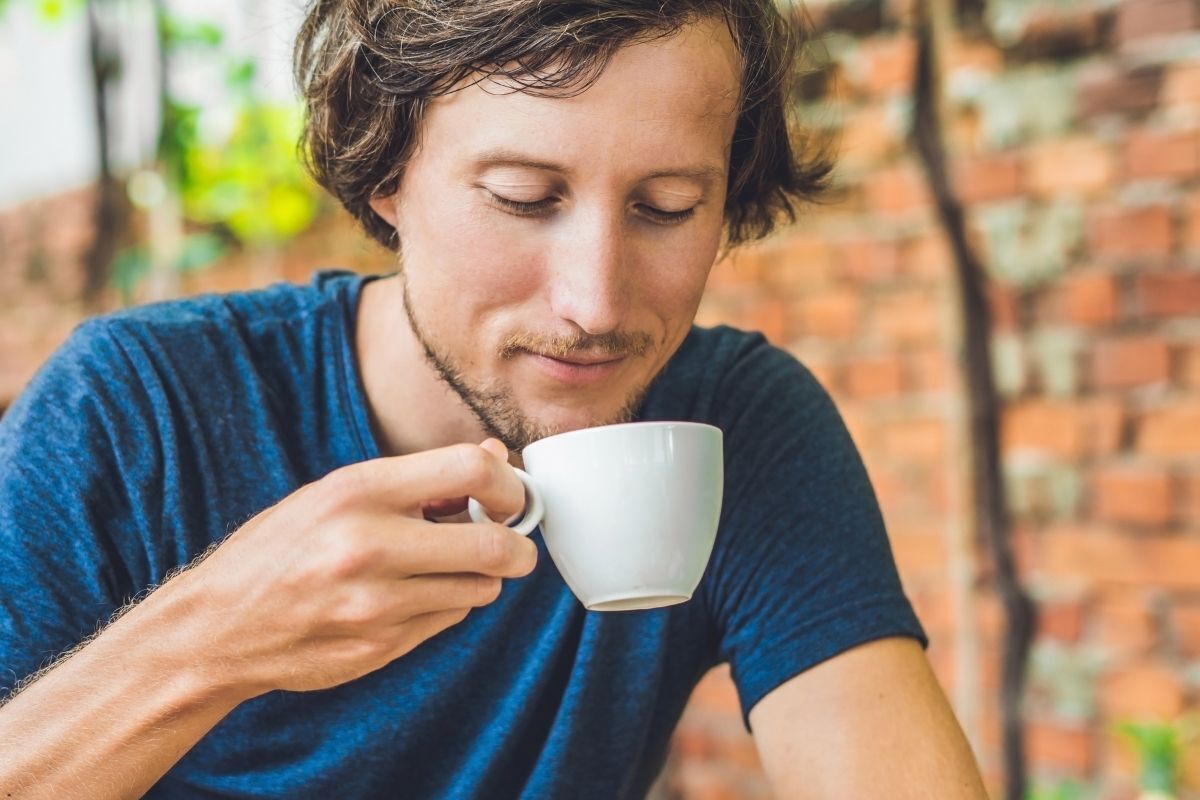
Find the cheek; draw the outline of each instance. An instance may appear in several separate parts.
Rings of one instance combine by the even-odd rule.
[[[409,235],[405,237],[405,267],[415,297],[419,287],[438,294],[438,306],[465,309],[493,306],[508,303],[528,292],[536,279],[537,249],[532,239],[513,226],[498,224],[494,216],[468,202],[442,201],[422,204],[418,213],[412,216]]]
[[[693,313],[700,302],[720,241],[721,229],[719,223],[704,230],[680,231],[679,235],[665,238],[650,254],[646,275],[652,276],[646,285],[647,293],[656,305],[673,318],[685,312]],[[690,317],[685,320],[673,319],[677,324],[690,323]]]

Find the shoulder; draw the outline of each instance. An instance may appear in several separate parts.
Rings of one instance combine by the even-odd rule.
[[[245,338],[267,335],[281,328],[297,329],[311,323],[314,317],[335,314],[341,309],[348,295],[356,290],[362,278],[343,272],[320,272],[306,285],[280,283],[261,289],[221,294],[207,294],[183,299],[145,305],[99,317],[87,323],[104,335],[120,340],[139,342],[151,341],[168,342],[182,338],[184,345],[193,349],[221,338]]]
[[[745,434],[755,429],[778,434],[781,430],[796,431],[817,423],[826,425],[840,419],[828,393],[807,367],[793,354],[770,343],[761,333],[745,331],[726,326],[710,328],[694,327],[664,374],[676,393],[685,385],[692,394],[693,407],[697,415],[731,433]]]
[[[34,430],[41,440],[49,429],[91,430],[145,424],[179,397],[187,395],[213,397],[264,365],[293,364],[295,352],[305,353],[302,340],[319,336],[311,330],[339,323],[346,293],[356,290],[359,278],[346,273],[319,273],[308,286],[282,284],[256,291],[208,295],[147,305],[95,317],[80,324],[38,371],[5,414],[0,425],[0,453],[23,431]]]

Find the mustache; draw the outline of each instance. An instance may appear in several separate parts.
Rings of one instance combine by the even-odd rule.
[[[556,358],[563,359],[581,355],[602,356],[607,358],[638,357],[643,355],[653,346],[653,339],[649,334],[642,332],[611,331],[603,334],[590,334],[583,332],[567,337],[532,334],[512,334],[502,341],[499,351],[501,358],[509,360],[525,350]]]

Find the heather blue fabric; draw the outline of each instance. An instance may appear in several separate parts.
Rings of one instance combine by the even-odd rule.
[[[729,661],[744,711],[796,674],[856,644],[892,634],[925,639],[899,584],[878,507],[858,455],[830,399],[806,369],[758,336],[727,328],[695,329],[651,389],[640,418],[714,422],[726,432],[727,485],[718,542],[698,594],[691,602],[668,609],[611,613],[586,612],[567,590],[535,532],[542,558],[531,577],[507,582],[499,600],[390,665],[348,685],[313,693],[273,692],[236,708],[151,791],[150,797],[425,798],[642,798],[662,764],[670,736],[693,686],[710,667]],[[47,364],[0,422],[0,694],[96,629],[113,611],[261,510],[333,469],[377,456],[353,356],[353,323],[362,278],[333,272],[317,274],[311,285],[192,299],[119,313],[83,324]]]

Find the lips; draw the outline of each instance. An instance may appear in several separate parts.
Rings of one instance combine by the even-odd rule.
[[[612,377],[621,367],[625,360],[624,356],[613,357],[609,355],[575,355],[567,359],[526,351],[530,361],[538,368],[540,372],[558,382],[575,385],[597,383]]]
[[[622,356],[575,356],[568,358],[564,358],[545,354],[535,353],[535,355],[562,363],[578,366],[593,366],[615,362],[621,360]]]

